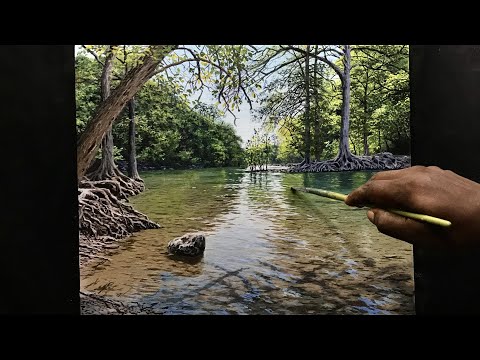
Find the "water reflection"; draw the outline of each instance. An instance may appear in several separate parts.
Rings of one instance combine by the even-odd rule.
[[[132,200],[133,205],[163,225],[162,229],[149,230],[136,234],[117,252],[111,255],[111,261],[103,264],[92,264],[82,270],[82,288],[125,300],[145,303],[167,314],[392,314],[413,312],[412,252],[410,246],[378,233],[366,218],[364,210],[352,209],[336,201],[301,193],[292,193],[289,186],[305,186],[329,189],[345,194],[368,179],[373,174],[368,172],[353,172],[314,174],[245,173],[241,170],[223,169],[217,170],[155,172],[144,174],[147,191]],[[203,231],[206,235],[206,248],[204,256],[193,263],[171,258],[166,252],[166,244],[173,238],[192,231]]]

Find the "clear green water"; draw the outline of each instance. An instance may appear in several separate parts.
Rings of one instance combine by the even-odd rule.
[[[121,248],[109,256],[112,261],[101,263],[90,263],[81,272],[81,285],[83,289],[129,302],[144,304],[166,314],[410,314],[414,312],[412,250],[410,245],[380,234],[366,218],[365,210],[350,208],[340,202],[307,194],[292,194],[289,186],[309,186],[345,193],[367,181],[373,172],[355,172],[306,174],[246,173],[241,169],[207,169],[201,170],[167,171],[141,173],[148,190],[131,200],[134,207],[162,225],[162,229],[148,230],[135,234],[124,242]],[[206,234],[206,249],[203,258],[188,263],[172,259],[166,251],[168,241],[185,233],[199,231]]]

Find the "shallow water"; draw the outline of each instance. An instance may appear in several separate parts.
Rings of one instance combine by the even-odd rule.
[[[305,174],[246,173],[240,169],[206,169],[196,170],[148,172],[142,174],[148,190],[131,200],[134,207],[162,225],[162,229],[148,230],[135,234],[125,241],[119,250],[109,256],[110,262],[88,264],[81,272],[81,288],[127,302],[135,302],[167,314],[414,314],[412,249],[409,245],[380,234],[366,217],[365,210],[350,208],[340,202],[308,194],[293,194],[289,186],[309,186],[347,193],[369,179],[371,172],[356,172]],[[203,257],[195,261],[185,262],[172,259],[166,252],[167,243],[174,238],[195,230],[206,234],[206,249]]]

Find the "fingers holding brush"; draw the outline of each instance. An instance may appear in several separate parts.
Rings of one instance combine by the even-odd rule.
[[[426,247],[429,246],[445,246],[450,242],[444,241],[440,241],[448,234],[449,230],[441,227],[404,217],[378,208],[374,208],[367,211],[367,217],[377,228],[379,232],[392,237],[409,243]]]
[[[410,242],[426,244],[434,241],[441,246],[448,244],[457,247],[471,247],[480,248],[480,192],[480,184],[460,176],[454,172],[435,167],[414,166],[406,169],[382,172],[375,175],[368,182],[351,192],[345,200],[346,204],[352,206],[367,206],[372,203],[376,207],[386,209],[399,209],[440,218],[452,223],[448,227],[436,226],[388,212],[384,210],[375,209],[369,212],[369,217],[382,233]]]
[[[347,196],[345,203],[350,206],[354,206],[358,207],[367,206],[370,204],[374,204],[379,207],[392,208],[401,208],[409,210],[411,209],[411,199],[410,194],[404,187],[402,182],[398,180],[381,180],[373,179],[353,191]],[[406,204],[409,204],[408,208],[404,208]]]

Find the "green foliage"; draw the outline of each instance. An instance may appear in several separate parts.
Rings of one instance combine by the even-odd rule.
[[[199,166],[203,167],[224,166],[243,166],[243,150],[241,146],[241,138],[237,135],[233,126],[222,121],[220,113],[216,107],[204,104],[198,103],[192,108],[182,96],[177,94],[175,85],[168,81],[164,81],[160,76],[146,83],[135,98],[136,128],[136,141],[137,159],[157,166],[178,167]],[[77,83],[77,128],[79,132],[83,130],[85,124],[91,117],[100,100],[99,80],[101,73],[101,66],[95,59],[78,54],[76,61],[77,66],[76,71],[78,80],[85,78],[89,81]],[[129,121],[127,108],[122,113],[113,126],[113,134],[115,146],[114,155],[116,160],[127,159]]]
[[[367,47],[373,51],[353,51],[352,62],[352,93],[350,132],[357,152],[362,155],[365,151],[364,142],[365,136],[370,151],[378,152],[385,151],[407,155],[410,151],[409,114],[410,114],[409,101],[408,47],[393,45],[379,45],[375,46],[371,45]]]
[[[80,54],[75,58],[75,80],[76,102],[76,116],[77,132],[80,134],[85,128],[86,124],[90,119],[95,109],[101,101],[100,86],[100,79],[102,68],[99,63],[84,55]]]
[[[241,147],[241,139],[236,135],[235,130],[231,125],[223,123],[216,109],[204,104],[199,104],[193,109],[183,100],[173,93],[173,89],[163,82],[151,80],[144,86],[135,99],[136,105],[136,144],[138,160],[157,165],[173,167],[201,166],[205,167],[224,166],[241,166],[243,162],[243,151]],[[114,140],[122,150],[123,157],[127,157],[128,131],[129,122],[126,112],[114,126]]]
[[[324,62],[315,60],[314,52],[328,58],[343,71],[342,46],[311,46],[309,91],[308,98],[305,84],[305,46],[270,46],[210,45],[180,46],[167,54],[158,71],[136,96],[137,156],[139,160],[169,167],[198,166],[238,166],[247,161],[251,164],[299,162],[305,156],[304,144],[306,99],[310,98],[311,154],[319,150],[321,159],[332,158],[337,154],[340,134],[341,82],[337,72]],[[395,45],[351,46],[350,146],[354,153],[389,151],[404,154],[409,153],[409,100],[408,47]],[[77,127],[81,133],[100,101],[100,87],[101,63],[108,52],[109,46],[88,46],[76,57]],[[261,128],[250,141],[245,151],[240,147],[241,142],[232,126],[222,121],[223,112],[235,113],[242,102],[257,99],[261,105],[255,116],[261,123]],[[112,87],[116,86],[127,71],[139,61],[146,46],[121,46],[113,46],[114,60]],[[128,130],[128,114],[123,113],[113,127],[117,158],[127,156]],[[218,107],[193,101],[189,97],[207,88],[217,98],[217,105],[224,107],[221,112]],[[319,124],[319,137],[315,138],[315,124]],[[261,138],[267,134],[271,138],[265,142]]]
[[[408,46],[394,45],[351,46],[351,79],[350,128],[349,136],[351,151],[359,156],[368,153],[387,151],[399,154],[406,154],[410,153]],[[305,64],[304,55],[298,52],[287,51],[285,46],[273,46],[262,52],[251,69],[261,69],[265,83],[260,98],[260,108],[255,115],[264,128],[274,132],[278,137],[278,161],[285,163],[301,161],[304,156],[304,136],[305,128],[302,121],[306,109]],[[333,158],[337,155],[340,135],[342,96],[341,83],[337,73],[330,67],[319,61],[314,66],[314,56],[315,46],[311,46],[310,71],[310,101],[311,149],[312,159],[317,145],[319,149],[321,159]],[[342,71],[343,59],[338,56],[340,47],[319,46]],[[319,138],[316,146],[314,135],[314,128],[317,118],[319,122]],[[277,54],[283,52],[284,56],[279,59]],[[305,50],[306,46],[293,46]],[[337,60],[331,59],[334,54]],[[277,55],[276,61],[271,60]]]

